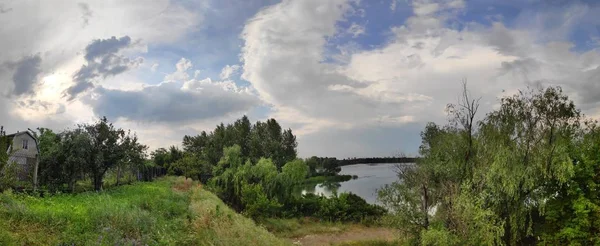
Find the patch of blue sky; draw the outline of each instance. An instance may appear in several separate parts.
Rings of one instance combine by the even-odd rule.
[[[334,63],[338,61],[333,57],[342,53],[345,48],[351,45],[351,49],[363,50],[371,50],[379,48],[385,45],[389,42],[391,35],[391,28],[403,25],[407,18],[412,15],[412,10],[405,1],[397,1],[395,10],[390,9],[391,1],[387,1],[362,1],[359,6],[355,6],[356,10],[353,14],[348,16],[343,20],[337,23],[338,32],[334,37],[329,37],[325,46],[325,53],[327,54],[323,62],[328,63]],[[348,31],[352,25],[358,25],[364,29],[364,33],[356,35]]]
[[[196,1],[175,0],[187,9],[195,11],[204,11],[202,24],[193,30],[175,44],[168,44],[149,46],[149,52],[144,56],[148,60],[157,60],[160,65],[155,74],[160,74],[159,78],[151,74],[143,75],[152,84],[160,83],[165,75],[175,70],[174,65],[166,66],[162,64],[176,64],[182,57],[190,60],[193,65],[189,76],[193,76],[194,70],[201,70],[200,78],[210,78],[214,80],[220,80],[219,76],[222,68],[227,65],[240,64],[239,56],[243,42],[240,36],[246,22],[262,8],[280,2],[279,0],[266,0],[262,1],[254,0],[245,1],[229,0],[216,0],[210,1],[205,5],[198,5]],[[239,73],[230,78],[239,86],[248,86],[249,82],[239,79]]]

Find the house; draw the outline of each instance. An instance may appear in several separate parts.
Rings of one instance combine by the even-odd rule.
[[[6,151],[9,156],[8,163],[18,165],[18,179],[21,181],[25,181],[32,180],[34,184],[34,188],[37,184],[37,173],[39,153],[38,142],[37,138],[29,131],[23,131],[12,134],[6,135],[7,147]]]

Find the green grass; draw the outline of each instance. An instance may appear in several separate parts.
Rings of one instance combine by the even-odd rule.
[[[55,245],[59,244],[92,245],[281,245],[286,243],[269,233],[263,228],[256,226],[254,222],[234,212],[213,194],[203,189],[193,182],[185,181],[181,178],[167,177],[154,182],[139,183],[117,187],[100,193],[88,192],[75,195],[65,194],[42,198],[6,192],[0,195],[0,245]]]

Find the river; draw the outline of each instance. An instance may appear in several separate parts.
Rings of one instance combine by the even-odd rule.
[[[368,202],[372,204],[380,204],[377,200],[377,190],[386,184],[390,184],[397,180],[396,167],[397,164],[385,163],[387,164],[359,164],[343,166],[340,172],[341,175],[357,175],[359,178],[339,183],[325,183],[307,186],[304,187],[303,193],[311,193],[331,196],[335,190],[338,194],[345,192],[351,192],[363,198]]]

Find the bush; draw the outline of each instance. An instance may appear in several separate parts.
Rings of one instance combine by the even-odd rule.
[[[242,189],[242,202],[245,207],[244,214],[248,216],[253,218],[264,217],[268,217],[275,216],[278,212],[282,206],[282,205],[273,199],[269,199],[263,190],[262,186],[258,184],[251,185],[245,184]]]
[[[358,222],[371,223],[378,219],[386,213],[386,210],[380,206],[370,204],[360,197],[351,193],[343,193],[329,198],[312,194],[307,194],[290,202],[286,207],[287,208],[288,216],[298,217],[307,216],[313,216],[331,222]]]

